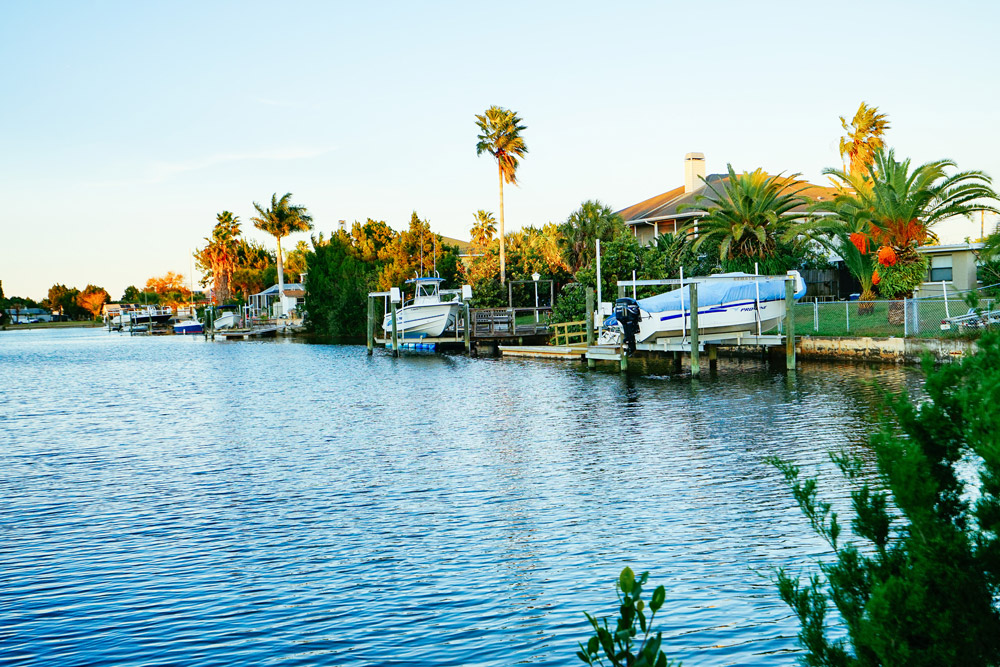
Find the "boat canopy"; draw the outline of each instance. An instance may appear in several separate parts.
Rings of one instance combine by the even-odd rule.
[[[407,279],[404,283],[411,284],[409,283],[432,282],[441,283],[445,279],[438,277],[420,277],[418,278]]]
[[[758,297],[755,285],[759,287],[759,298],[760,302],[784,300],[785,296],[785,278],[755,278],[752,274],[738,273],[729,273],[707,280],[698,280],[698,299],[699,309],[708,306],[713,306],[740,301],[754,302]],[[639,307],[646,312],[657,312],[678,311],[682,309],[682,302],[685,310],[689,309],[689,288],[685,286],[669,292],[638,300]],[[793,296],[798,299],[805,295],[805,286],[802,282],[802,288]],[[724,278],[735,278],[728,281]]]

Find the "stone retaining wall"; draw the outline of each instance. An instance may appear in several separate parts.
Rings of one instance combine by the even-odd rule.
[[[885,338],[859,337],[820,337],[802,336],[797,342],[797,355],[804,359],[876,361],[891,363],[918,363],[925,353],[930,353],[936,360],[941,361],[957,358],[973,353],[976,349],[974,341],[950,339],[929,339],[893,337]]]

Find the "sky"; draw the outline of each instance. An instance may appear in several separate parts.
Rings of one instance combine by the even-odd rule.
[[[498,210],[497,166],[488,155],[477,157],[475,115],[493,104],[515,110],[524,121],[528,152],[518,172],[519,186],[504,188],[507,229],[562,221],[585,200],[597,199],[618,210],[683,184],[684,153],[704,152],[709,173],[762,168],[825,184],[824,167],[839,167],[840,115],[852,117],[862,99],[889,115],[888,144],[917,163],[944,158],[1000,178],[1000,80],[993,32],[1000,23],[1000,3],[990,2],[555,2],[156,2],[4,0],[0,5],[0,276],[5,294],[43,299],[52,284],[103,286],[117,300],[125,287],[171,271],[191,276],[193,252],[211,232],[217,213],[229,209],[241,219],[245,235],[274,247],[274,240],[252,227],[253,204],[287,192],[313,215],[317,232],[331,233],[340,221],[379,219],[403,230],[414,210],[442,235],[467,239],[476,209]],[[979,218],[936,229],[945,243],[979,236]],[[290,236],[286,248],[309,237]]]

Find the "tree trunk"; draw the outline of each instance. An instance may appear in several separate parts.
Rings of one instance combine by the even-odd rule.
[[[505,284],[505,242],[504,219],[503,186],[503,170],[498,159],[499,183],[499,223],[500,245],[500,275],[501,283]]]
[[[859,298],[860,302],[858,308],[858,314],[860,315],[871,314],[874,310],[874,305],[873,301],[876,299],[876,295],[871,288],[864,287]]]
[[[900,326],[904,324],[905,308],[905,304],[904,300],[899,299],[889,302],[888,319],[889,324]]]
[[[283,267],[282,250],[281,252],[280,236],[276,236],[277,242],[277,263],[278,285],[278,302],[277,315],[279,318],[284,314],[283,309],[283,294],[284,286]]]

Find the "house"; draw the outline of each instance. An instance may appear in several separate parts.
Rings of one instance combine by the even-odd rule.
[[[918,248],[918,252],[927,256],[929,260],[929,267],[923,283],[919,289],[918,296],[924,297],[941,296],[945,289],[951,294],[956,292],[976,289],[979,285],[977,274],[978,262],[978,253],[983,247],[983,243],[963,243],[959,244],[923,246]]]
[[[14,307],[6,310],[10,323],[14,324],[18,324],[42,322],[48,322],[52,321],[52,316],[49,311],[39,308],[20,308]]]
[[[285,283],[281,298],[281,313],[293,319],[301,316],[305,298],[305,286],[301,283]],[[279,286],[275,284],[263,291],[250,296],[249,304],[256,313],[264,314],[275,319],[278,315]]]
[[[673,189],[618,211],[635,236],[644,244],[651,243],[658,235],[674,233],[686,223],[694,221],[699,215],[698,211],[680,210],[686,205],[696,205],[699,196],[715,196],[708,183],[721,192],[729,178],[728,174],[712,174],[707,176],[706,161],[703,153],[694,152],[684,155],[684,182]],[[834,199],[835,189],[806,183],[805,188],[798,194],[812,201]],[[808,203],[792,210],[805,214],[809,207]]]

